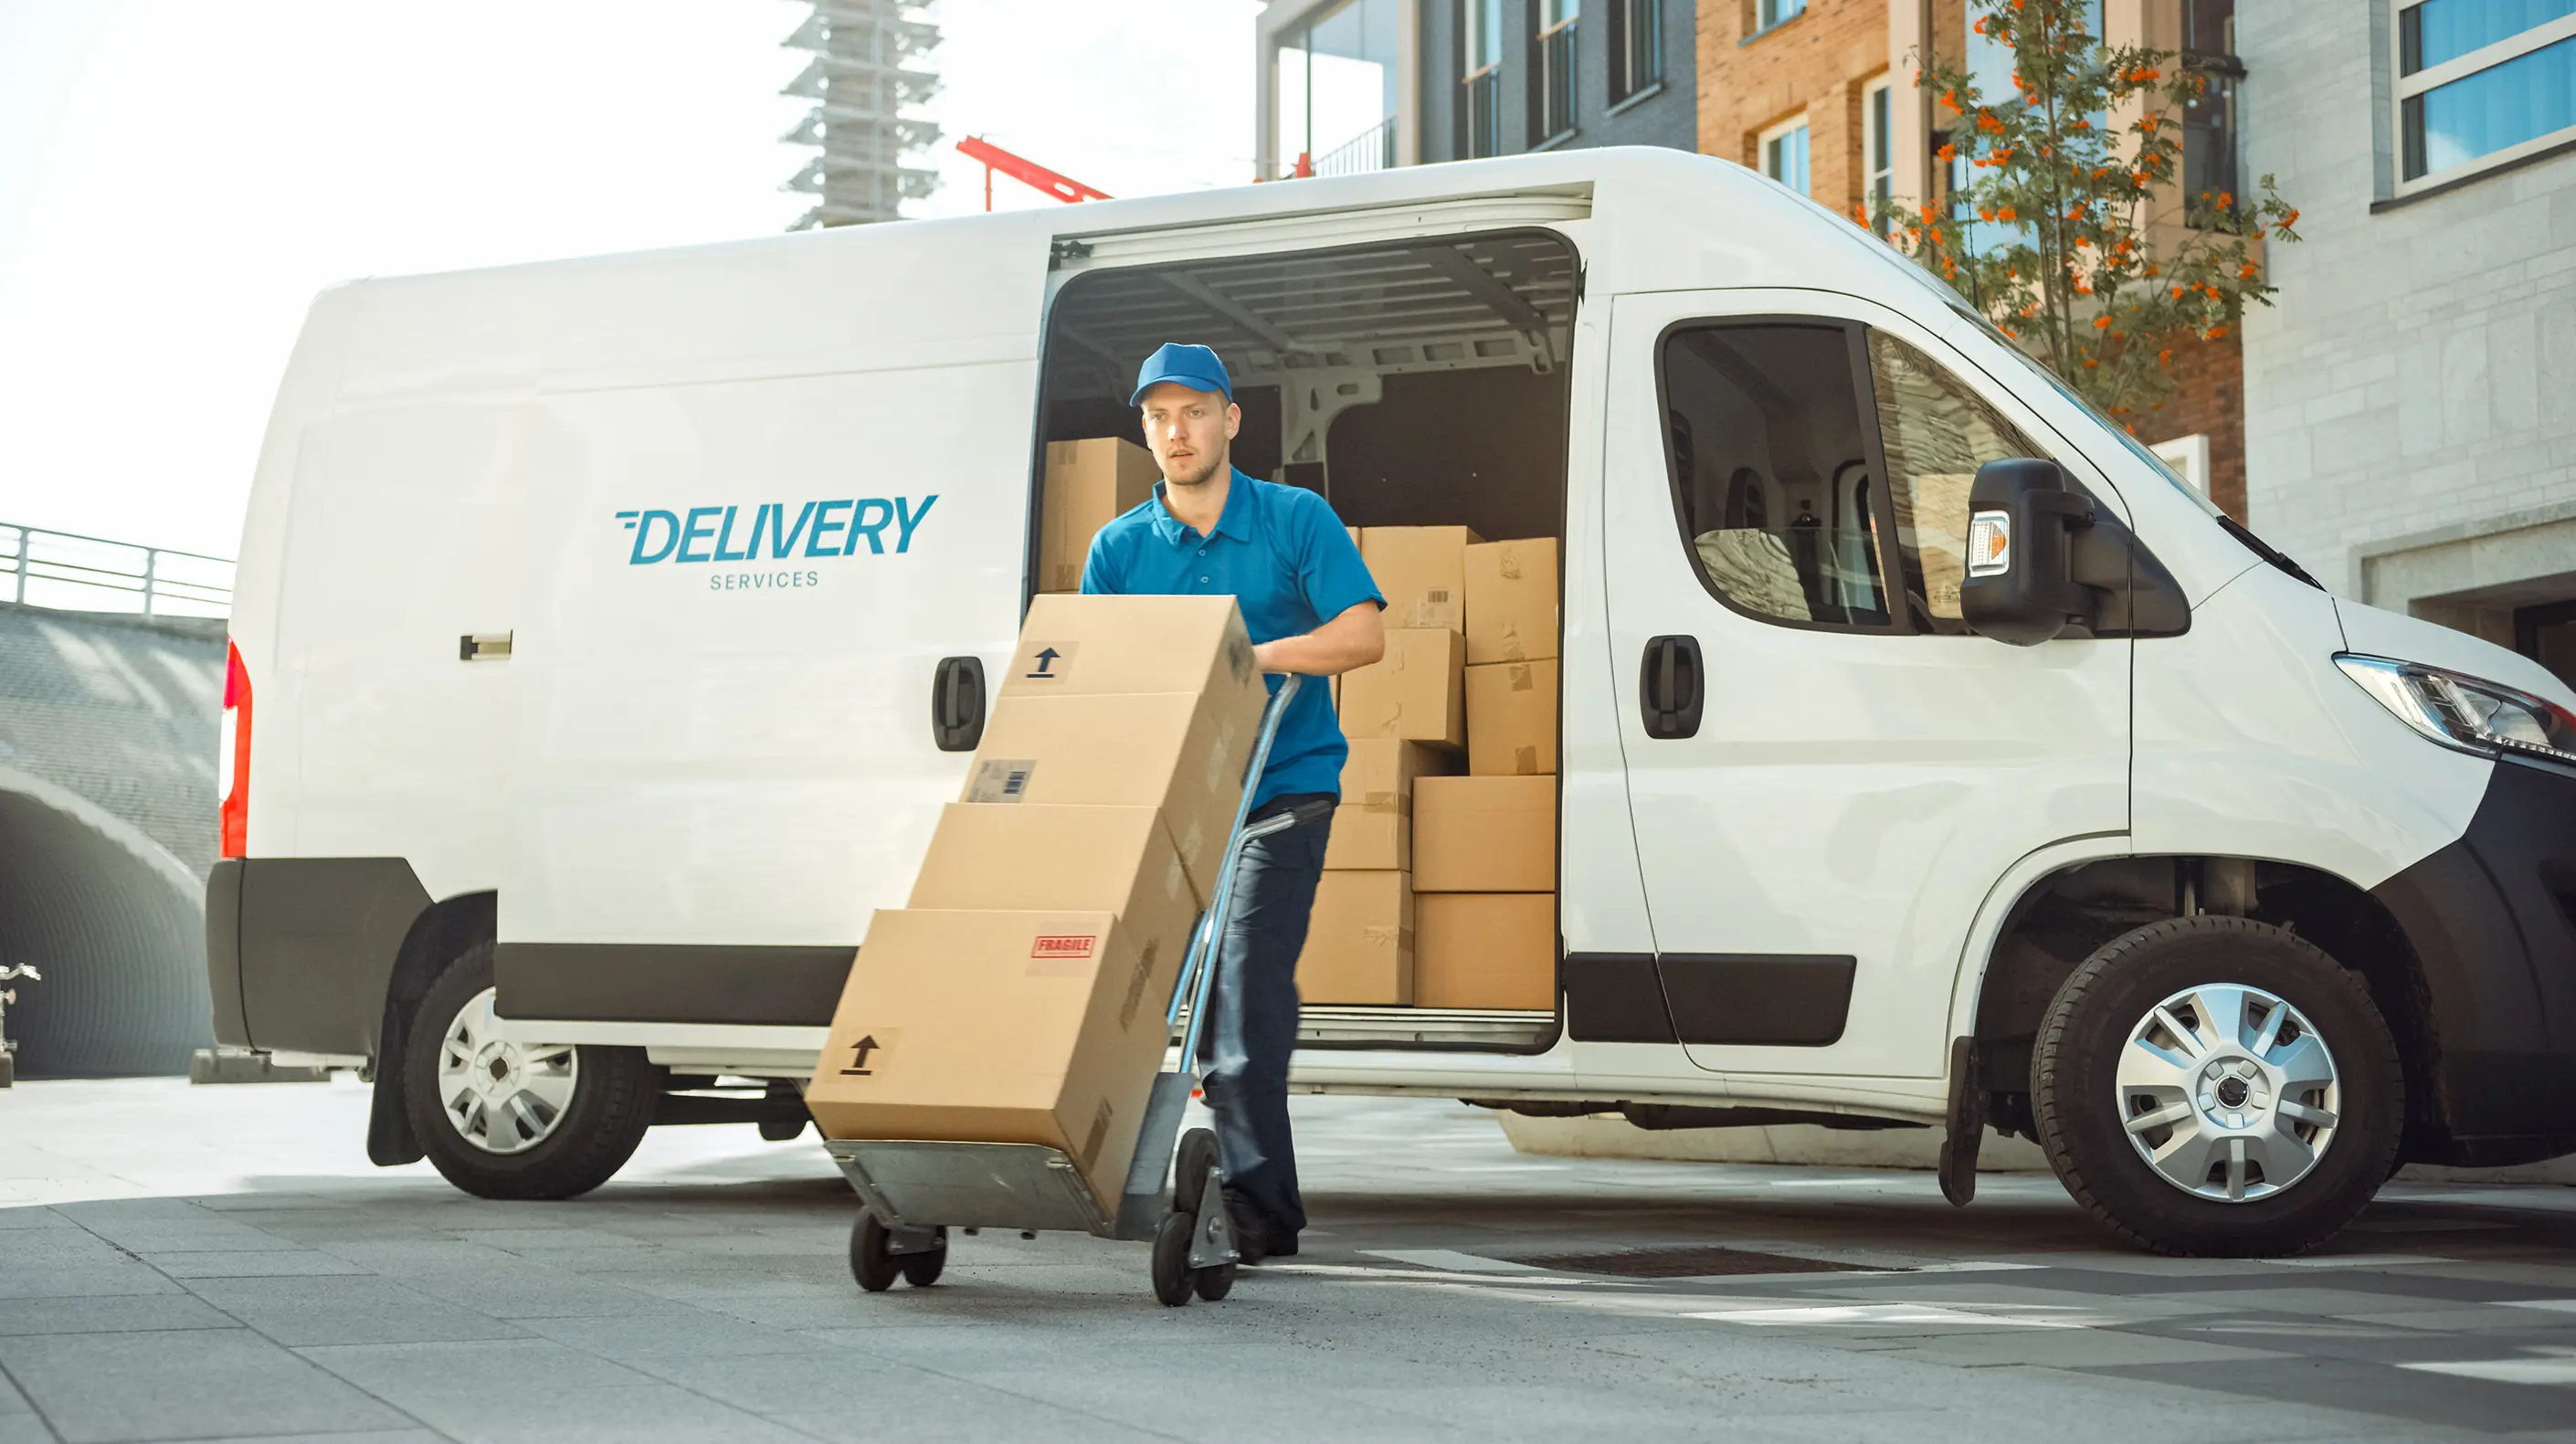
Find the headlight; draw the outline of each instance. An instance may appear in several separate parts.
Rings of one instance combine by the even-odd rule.
[[[2335,659],[2339,667],[2399,719],[2436,743],[2487,756],[2520,755],[2576,763],[2576,715],[2548,700],[2500,684],[2421,664],[2371,656],[2339,653]]]

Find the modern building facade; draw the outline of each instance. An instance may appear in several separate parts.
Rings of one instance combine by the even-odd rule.
[[[928,98],[938,85],[925,60],[939,42],[939,29],[925,17],[924,0],[811,0],[811,14],[783,44],[813,57],[782,93],[812,100],[811,110],[782,141],[817,151],[783,187],[815,196],[816,202],[790,229],[898,220],[901,201],[928,197],[936,183],[935,171],[904,164],[906,154],[937,142],[938,127],[900,112]]]
[[[1695,149],[1695,7],[1684,0],[1272,0],[1257,24],[1261,177],[1330,174],[1573,146],[1646,144]]]
[[[2256,526],[2338,593],[2460,627],[2526,652],[2576,683],[2576,239],[2576,4],[2563,0],[2350,0],[2330,7],[2247,5],[2239,20],[2239,44],[2251,76],[2243,97],[2246,170],[2273,173],[2302,210],[2302,245],[2273,248],[2277,307],[2249,315],[2245,331],[2247,442]]]

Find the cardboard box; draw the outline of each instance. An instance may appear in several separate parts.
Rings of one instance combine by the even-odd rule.
[[[1327,871],[1410,871],[1412,792],[1415,777],[1448,773],[1449,754],[1425,745],[1396,739],[1350,739],[1350,751],[1340,778],[1341,803],[1335,812],[1323,866]]]
[[[1394,629],[1386,633],[1386,653],[1381,661],[1343,674],[1340,714],[1344,734],[1356,738],[1391,738],[1460,747],[1465,741],[1463,695],[1463,635],[1444,629]]]
[[[1310,919],[1306,943],[1296,966],[1296,979],[1302,1003],[1318,1005],[1401,1005],[1413,1002],[1416,943],[1411,882],[1406,874],[1394,871],[1346,872],[1323,873]]]
[[[1200,898],[1211,896],[1258,727],[1258,711],[1206,705],[1199,694],[1165,693],[1011,696],[995,703],[959,800],[975,804],[1150,806],[1158,809]]]
[[[1556,779],[1551,776],[1420,777],[1415,783],[1414,876],[1416,886],[1426,892],[1553,892],[1556,880]]]
[[[1205,899],[1195,890],[1154,807],[1050,805],[998,806],[965,803],[945,806],[907,904],[912,910],[1101,911],[1116,914],[1131,941],[1148,952],[1183,952]]]
[[[1203,694],[1223,710],[1246,708],[1255,725],[1268,694],[1233,596],[1042,594],[1032,600],[1013,658],[996,691],[998,699],[1041,695],[1185,692]]]
[[[1160,471],[1149,452],[1117,437],[1047,443],[1041,500],[1038,591],[1049,593],[1078,593],[1092,537],[1107,522],[1150,499]]]
[[[1558,764],[1559,665],[1555,659],[1467,666],[1463,686],[1467,717],[1469,773],[1475,775],[1525,776],[1556,773]]]
[[[1431,527],[1371,527],[1360,530],[1362,559],[1387,601],[1386,624],[1389,628],[1442,628],[1463,633],[1466,618],[1465,549],[1481,540],[1470,528],[1459,526]]]
[[[1558,546],[1554,537],[1472,544],[1464,550],[1467,656],[1468,666],[1510,661],[1527,661],[1559,657],[1560,628]]]
[[[1115,1211],[1141,1125],[1144,1103],[1169,1042],[1164,1009],[1181,962],[1176,951],[1143,951],[1107,912],[878,911],[846,985],[805,1101],[826,1137],[1041,1144],[1071,1154],[1102,1208]]]
[[[1423,893],[1416,897],[1417,955],[1414,1003],[1421,1007],[1554,1010],[1556,1005],[1556,938],[1553,893]]]

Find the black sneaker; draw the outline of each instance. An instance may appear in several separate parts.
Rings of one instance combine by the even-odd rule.
[[[1274,1251],[1270,1245],[1271,1232],[1266,1214],[1247,1194],[1228,1187],[1222,1194],[1241,1264],[1247,1266],[1258,1265]],[[1288,1251],[1294,1253],[1294,1237],[1289,1240]]]
[[[1266,1256],[1272,1258],[1295,1257],[1298,1252],[1298,1234],[1270,1224],[1265,1235],[1264,1244]]]

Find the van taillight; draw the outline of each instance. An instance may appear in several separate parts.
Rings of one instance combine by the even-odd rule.
[[[219,824],[219,856],[226,858],[246,857],[248,790],[252,729],[252,686],[237,646],[228,640],[218,755]]]

